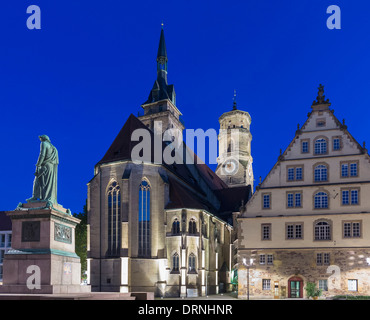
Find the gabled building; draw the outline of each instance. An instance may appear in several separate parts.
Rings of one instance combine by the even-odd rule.
[[[368,280],[370,276],[370,198],[370,158],[364,145],[359,144],[349,132],[344,121],[339,121],[335,115],[329,100],[325,99],[323,86],[320,85],[317,98],[313,103],[307,119],[302,127],[298,127],[295,136],[263,181],[256,187],[256,191],[238,218],[239,296],[243,298],[250,296],[260,298],[284,297],[301,298],[306,296],[304,288],[308,282],[314,282],[322,291],[324,296],[341,295],[370,295],[370,284]]]
[[[186,155],[193,155],[194,163],[185,163],[179,161],[169,164],[162,160],[163,152],[169,143],[161,141],[159,145],[155,145],[155,127],[159,122],[163,132],[169,129],[178,129],[172,132],[182,132],[184,125],[180,118],[181,113],[176,105],[174,86],[167,83],[167,52],[162,28],[157,58],[157,78],[147,100],[142,106],[144,114],[138,117],[131,115],[103,157],[95,166],[93,179],[88,183],[88,281],[94,291],[117,291],[124,292],[147,291],[154,292],[158,296],[178,296],[203,295],[231,289],[230,276],[234,263],[233,259],[234,243],[236,234],[233,227],[233,213],[239,211],[240,206],[248,201],[251,195],[251,188],[246,184],[233,188],[232,193],[226,183],[206,165],[200,161],[183,142],[180,147]],[[137,129],[150,138],[148,159],[140,163],[133,159],[133,151],[141,142],[132,138]],[[161,162],[156,158],[159,152]]]

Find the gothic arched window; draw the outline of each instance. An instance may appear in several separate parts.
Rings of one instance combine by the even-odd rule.
[[[189,234],[196,234],[197,230],[196,225],[196,221],[193,219],[192,218],[189,222]]]
[[[150,187],[147,181],[143,180],[139,187],[139,211],[138,222],[139,226],[138,231],[138,255],[142,257],[151,257],[150,224]]]
[[[172,258],[172,271],[174,272],[178,272],[179,270],[179,257],[178,253],[175,253]]]
[[[108,199],[108,255],[115,255],[119,254],[120,249],[121,237],[121,216],[120,211],[121,203],[120,190],[120,186],[114,181],[109,186],[107,195]]]
[[[180,222],[176,219],[175,219],[172,225],[172,234],[176,235],[179,234],[180,234]]]
[[[196,257],[192,252],[189,256],[189,261],[188,266],[189,272],[196,272]]]

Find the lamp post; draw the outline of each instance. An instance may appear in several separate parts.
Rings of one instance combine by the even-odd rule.
[[[253,259],[251,259],[249,260],[249,264],[247,264],[247,259],[245,258],[243,258],[243,264],[247,269],[247,300],[249,300],[249,293],[250,289],[249,288],[249,272],[250,268],[253,264]]]

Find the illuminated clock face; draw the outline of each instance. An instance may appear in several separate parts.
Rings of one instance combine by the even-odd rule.
[[[224,162],[224,166],[225,174],[228,175],[233,175],[237,172],[238,168],[238,162],[234,159],[228,159]]]

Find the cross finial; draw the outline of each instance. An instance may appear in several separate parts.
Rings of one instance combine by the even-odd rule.
[[[236,110],[237,109],[236,96],[236,90],[234,90],[233,103],[233,110]]]

